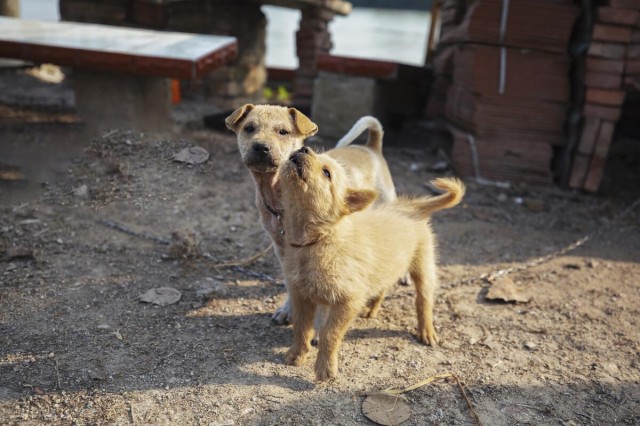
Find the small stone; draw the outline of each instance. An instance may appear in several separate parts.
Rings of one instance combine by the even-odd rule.
[[[86,198],[89,196],[89,192],[88,187],[86,184],[83,184],[75,189],[74,191],[74,195],[80,198]]]
[[[537,344],[533,342],[529,341],[527,343],[526,341],[524,345],[526,349],[531,350],[535,350],[537,348]]]
[[[530,211],[537,212],[542,212],[546,210],[546,206],[543,200],[535,199],[527,199],[524,204]]]

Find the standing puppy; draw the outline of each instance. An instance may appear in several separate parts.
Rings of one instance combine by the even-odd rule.
[[[336,377],[338,351],[349,324],[358,313],[367,307],[370,316],[375,315],[388,289],[408,270],[416,289],[416,308],[418,319],[417,338],[424,344],[436,345],[439,340],[433,325],[434,292],[437,286],[435,242],[428,219],[431,213],[458,205],[464,193],[464,186],[458,179],[436,179],[433,185],[447,192],[441,196],[399,200],[370,209],[366,209],[378,196],[373,190],[350,188],[345,169],[329,155],[314,153],[309,147],[303,147],[292,155],[280,173],[283,205],[286,213],[284,218],[285,240],[284,272],[289,285],[293,318],[294,343],[287,353],[285,363],[300,366],[308,356],[316,308],[320,306],[328,308],[328,316],[319,334],[318,353],[315,370],[317,380],[322,381]]]
[[[225,121],[227,127],[236,133],[238,146],[244,164],[249,168],[256,187],[256,203],[263,227],[273,240],[276,254],[281,264],[284,257],[284,235],[282,223],[283,215],[288,214],[282,209],[278,173],[279,167],[286,162],[291,154],[303,146],[305,139],[316,134],[318,130],[317,125],[296,109],[272,105],[255,105],[247,104],[232,113]],[[372,117],[362,117],[338,143],[336,148],[326,153],[342,163],[348,171],[350,185],[359,188],[375,190],[380,194],[379,203],[396,200],[395,188],[386,162],[382,154],[382,128],[378,120]],[[274,321],[281,324],[290,323],[290,301],[288,297],[285,304],[277,310],[273,316]],[[367,145],[348,146],[365,130],[369,131]],[[285,286],[289,287],[285,277]]]

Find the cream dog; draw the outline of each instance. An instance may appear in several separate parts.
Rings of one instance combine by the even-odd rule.
[[[263,227],[273,240],[276,254],[281,264],[284,256],[284,237],[282,223],[283,213],[278,178],[278,169],[289,157],[295,151],[302,147],[305,139],[317,133],[319,127],[297,109],[271,105],[255,105],[247,104],[233,112],[225,121],[227,127],[236,133],[238,146],[244,164],[249,168],[256,187],[256,202]],[[360,119],[346,135],[338,142],[336,148],[326,153],[346,166],[349,174],[349,182],[352,187],[369,189],[379,191],[379,203],[396,200],[396,191],[386,162],[382,154],[382,127],[377,119],[368,116]],[[289,296],[284,304],[275,312],[272,319],[281,325],[290,322],[290,301]],[[365,146],[358,145],[349,146],[364,130],[368,130],[368,140]]]
[[[403,199],[381,205],[373,209],[366,209],[377,197],[376,191],[350,188],[346,172],[339,162],[328,155],[314,153],[309,147],[303,147],[292,155],[286,165],[281,168],[280,181],[284,210],[285,248],[283,265],[291,299],[293,320],[294,343],[287,353],[285,363],[300,366],[308,356],[313,330],[314,315],[318,305],[328,310],[328,316],[319,333],[318,354],[315,370],[317,380],[321,381],[336,378],[338,350],[349,324],[358,313],[367,307],[369,316],[375,315],[388,289],[408,270],[415,285],[418,322],[417,339],[424,344],[436,345],[439,340],[433,325],[434,292],[437,286],[435,240],[428,220],[431,213],[458,205],[464,193],[464,185],[457,179],[435,179],[433,185],[447,192],[441,196]]]

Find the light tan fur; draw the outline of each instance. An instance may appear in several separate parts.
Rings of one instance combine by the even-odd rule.
[[[306,138],[316,134],[318,127],[306,116],[294,108],[271,105],[258,105],[246,104],[232,113],[225,121],[227,127],[236,133],[238,146],[244,164],[249,168],[256,187],[256,196],[255,200],[263,227],[273,240],[277,257],[282,265],[284,254],[284,239],[282,223],[282,217],[286,215],[282,207],[278,176],[278,168],[289,159],[290,154],[302,147]],[[372,117],[363,117],[339,143],[341,147],[330,150],[326,153],[342,163],[348,171],[350,186],[374,190],[380,192],[379,203],[396,200],[395,188],[386,162],[382,154],[382,129],[378,121]],[[273,314],[273,321],[281,324],[290,322],[290,301],[288,297],[286,303]],[[366,129],[369,130],[367,145],[350,146],[351,141]]]
[[[417,337],[421,343],[435,345],[439,341],[433,325],[434,292],[437,286],[435,239],[428,220],[432,212],[458,205],[464,193],[464,185],[457,179],[436,179],[432,184],[446,192],[439,196],[404,199],[367,209],[377,196],[375,191],[351,188],[342,165],[329,155],[317,154],[305,147],[296,152],[280,172],[284,207],[287,214],[284,219],[285,243],[284,271],[288,281],[292,305],[294,341],[286,356],[285,363],[300,366],[308,356],[310,349],[309,340],[313,334],[313,319],[317,306],[327,310],[328,315],[319,335],[318,354],[315,368],[317,380],[322,381],[335,378],[338,370],[338,349],[351,321],[361,311],[368,309],[370,315],[375,315],[387,291],[405,272],[409,272],[416,289],[416,308],[418,320]]]

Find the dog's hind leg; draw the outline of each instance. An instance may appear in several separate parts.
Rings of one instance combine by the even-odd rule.
[[[416,289],[416,308],[418,320],[417,338],[422,344],[435,346],[439,342],[439,338],[433,326],[433,313],[435,293],[437,286],[437,279],[434,253],[423,249],[418,251],[414,260],[410,268],[410,275]]]
[[[367,310],[365,313],[365,318],[374,318],[377,314],[386,295],[386,291],[382,291],[376,296],[367,303]]]

